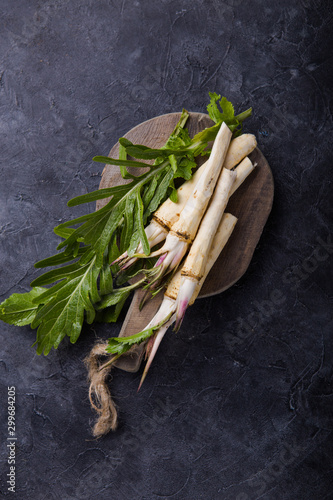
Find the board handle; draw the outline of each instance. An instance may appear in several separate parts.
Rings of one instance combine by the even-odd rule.
[[[118,337],[126,337],[137,333],[144,329],[154,316],[163,300],[163,292],[148,301],[140,312],[139,306],[145,292],[139,289],[134,292],[133,298],[127,313]],[[139,369],[143,358],[145,342],[138,345],[134,345],[128,352],[116,361],[115,361],[114,366],[128,372],[137,372]]]

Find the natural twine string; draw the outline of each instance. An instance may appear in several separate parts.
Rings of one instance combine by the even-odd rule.
[[[89,391],[89,398],[91,406],[98,414],[98,417],[92,430],[93,435],[98,438],[106,434],[111,430],[116,430],[118,423],[117,407],[113,401],[111,395],[109,388],[107,384],[107,380],[112,368],[112,363],[101,370],[99,369],[105,362],[105,358],[102,364],[100,361],[101,356],[111,356],[107,354],[105,350],[108,345],[108,342],[97,342],[89,354],[84,361],[88,369],[88,382],[90,382]]]

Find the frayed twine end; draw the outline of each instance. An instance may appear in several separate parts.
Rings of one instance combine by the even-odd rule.
[[[98,438],[108,433],[110,430],[115,431],[118,424],[118,419],[117,408],[112,399],[111,394],[106,381],[112,368],[112,364],[107,365],[102,370],[100,369],[102,365],[99,359],[102,356],[110,356],[105,350],[108,345],[108,342],[98,342],[92,349],[88,356],[85,358],[84,362],[88,369],[88,381],[90,382],[89,391],[89,398],[91,406],[98,414],[97,420],[92,430],[93,435]]]

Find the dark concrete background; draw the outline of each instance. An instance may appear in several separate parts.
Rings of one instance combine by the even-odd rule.
[[[47,357],[38,357],[31,346],[36,335],[29,327],[17,328],[1,323],[1,495],[24,500],[125,499],[224,499],[228,500],[277,499],[333,499],[332,460],[332,387],[331,290],[332,230],[329,223],[332,153],[332,12],[330,0],[274,1],[207,0],[184,1],[28,0],[1,1],[0,30],[1,181],[0,186],[0,299],[28,290],[30,281],[38,274],[33,263],[54,253],[58,240],[52,232],[54,226],[87,209],[67,209],[67,199],[98,188],[102,167],[90,160],[96,154],[105,155],[122,134],[144,120],[185,107],[192,111],[204,111],[209,90],[224,94],[241,110],[252,104],[254,113],[245,130],[255,133],[274,174],[276,190],[273,209],[247,274],[224,294],[197,302],[188,314],[178,335],[170,333],[163,343],[141,392],[135,393],[141,374],[114,373],[111,389],[120,409],[120,430],[96,442],[89,433],[94,416],[89,407],[85,368],[82,362],[96,339],[118,334],[124,315],[116,325],[87,325],[75,346],[65,342]],[[16,494],[7,492],[6,403],[8,386],[16,386],[17,449]]]

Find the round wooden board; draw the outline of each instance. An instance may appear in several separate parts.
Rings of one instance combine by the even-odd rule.
[[[239,280],[248,267],[272,206],[274,191],[274,185],[272,173],[266,160],[261,151],[257,149],[250,154],[250,159],[258,164],[255,169],[231,198],[227,207],[226,211],[238,217],[238,221],[230,239],[208,276],[202,289],[199,297],[207,297],[222,292]],[[125,136],[134,143],[142,144],[152,147],[160,147],[165,143],[180,117],[180,113],[172,113],[157,117],[142,123],[130,130]],[[136,333],[145,328],[160,306],[164,294],[158,295],[148,302],[141,311],[139,307],[143,291],[136,290],[121,329],[119,336],[128,336]],[[115,362],[115,366],[125,371],[134,372],[138,371],[144,354],[144,345],[133,346],[127,354]],[[213,124],[208,115],[197,113],[191,113],[187,125],[191,137],[203,129]],[[118,167],[106,165],[103,171],[100,188],[105,188],[126,182],[122,179]],[[118,143],[110,150],[109,157],[118,158],[119,148]],[[96,209],[102,208],[108,200],[99,200]],[[198,166],[206,160],[200,156],[198,160]],[[140,169],[134,169],[136,174],[140,173]]]
[[[200,293],[200,297],[207,297],[224,291],[240,279],[248,267],[272,206],[274,191],[274,184],[272,172],[267,161],[258,148],[250,154],[251,161],[258,163],[255,169],[230,199],[226,211],[235,215],[238,219],[235,229],[229,241],[210,272]],[[134,143],[142,144],[156,148],[160,147],[165,143],[180,117],[180,113],[172,113],[153,118],[138,125],[129,131],[125,136]],[[118,168],[111,165],[106,165],[103,171],[100,188],[105,188],[124,183]],[[204,128],[213,124],[208,115],[199,113],[191,113],[187,125],[191,137]],[[109,152],[109,157],[118,158],[119,145],[117,143]],[[107,200],[101,200],[96,203],[98,209],[105,205]],[[203,162],[205,158],[199,158],[198,165]],[[135,169],[135,173],[140,173],[140,169]]]

